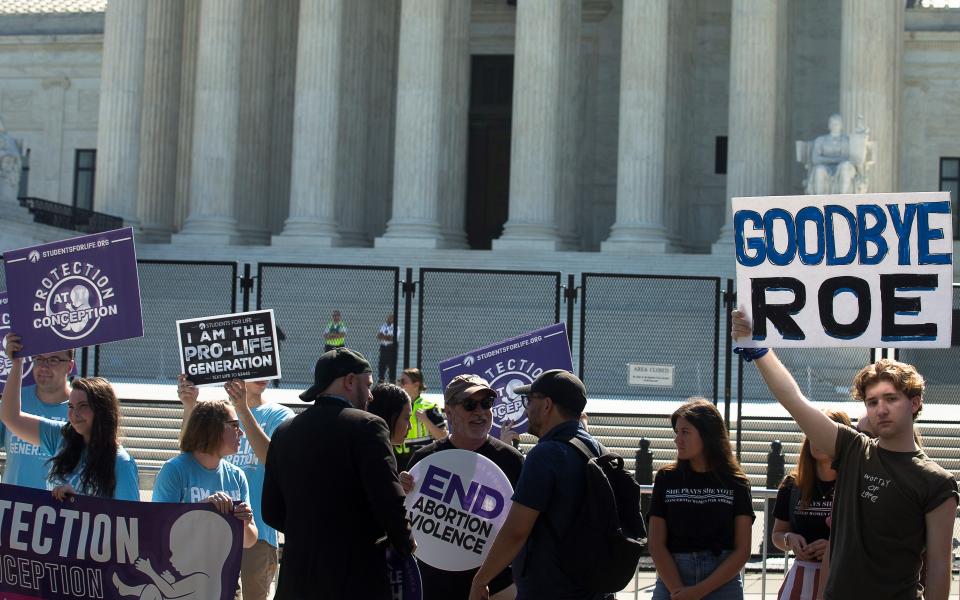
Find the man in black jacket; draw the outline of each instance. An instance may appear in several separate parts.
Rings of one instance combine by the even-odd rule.
[[[281,425],[273,434],[268,452],[262,502],[263,520],[286,535],[276,595],[277,600],[364,598],[374,600],[390,598],[383,539],[402,553],[411,553],[414,547],[387,426],[382,419],[364,411],[372,382],[371,367],[362,354],[343,347],[323,353],[315,365],[315,384],[300,396],[303,401],[315,401],[314,406]]]

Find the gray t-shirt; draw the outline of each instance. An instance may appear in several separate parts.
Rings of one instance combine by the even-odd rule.
[[[880,448],[875,440],[842,425],[838,429],[834,467],[838,472],[833,508],[829,580],[825,592],[826,600],[864,598],[916,600],[923,597],[919,576],[926,540],[925,515],[950,498],[958,498],[957,483],[950,474],[919,450],[914,452],[894,452]]]

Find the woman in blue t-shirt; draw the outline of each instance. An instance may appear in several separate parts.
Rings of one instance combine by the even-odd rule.
[[[165,462],[155,480],[152,498],[153,502],[187,503],[204,502],[212,503],[220,513],[232,515],[244,522],[243,547],[247,549],[256,543],[258,534],[250,505],[249,487],[246,476],[242,469],[222,459],[237,452],[243,435],[235,409],[226,400],[198,401],[191,412],[183,431],[180,442],[181,454]]]
[[[743,599],[743,590],[740,572],[750,555],[751,529],[754,516],[748,479],[733,456],[724,421],[714,405],[706,399],[694,398],[682,405],[671,417],[677,449],[677,462],[661,469],[656,476],[649,514],[649,550],[657,571],[653,600],[684,600],[690,598],[717,600]]]
[[[71,384],[72,389],[68,401],[68,420],[66,424],[42,417],[21,412],[21,380],[23,361],[22,356],[12,359],[12,365],[2,397],[0,416],[5,426],[21,439],[39,446],[51,456],[48,486],[58,500],[76,494],[135,501],[139,501],[139,485],[136,463],[119,443],[119,403],[112,387],[107,380],[99,377],[75,379]],[[6,337],[6,356],[13,356],[22,349],[19,336],[11,334]]]

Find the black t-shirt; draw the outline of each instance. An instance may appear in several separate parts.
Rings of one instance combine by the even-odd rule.
[[[790,531],[801,535],[808,543],[821,539],[829,539],[830,529],[827,525],[827,519],[830,515],[832,509],[835,481],[816,481],[810,502],[804,506],[800,491],[794,492],[794,485],[795,481],[793,477],[787,477],[780,486],[774,510],[774,516],[778,519],[790,522]]]
[[[747,482],[719,476],[712,472],[698,473],[685,466],[661,469],[656,475],[649,515],[664,518],[667,526],[667,548],[672,553],[710,551],[716,553],[734,549],[735,517],[743,515],[755,518],[752,506],[750,487]]]
[[[421,572],[423,600],[456,600],[468,598],[472,581],[477,569],[462,571],[443,571],[418,560],[418,564]],[[486,442],[475,452],[493,461],[504,472],[511,484],[515,489],[523,464],[523,455],[510,445],[488,435]],[[457,448],[446,438],[434,442],[416,451],[410,460],[407,471],[421,460],[433,453]],[[490,582],[489,587],[491,593],[495,593],[509,587],[513,582],[512,572],[509,566]]]

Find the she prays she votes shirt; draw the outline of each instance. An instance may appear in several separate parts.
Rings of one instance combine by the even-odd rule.
[[[265,466],[259,462],[250,443],[249,438],[244,430],[245,435],[241,438],[240,447],[237,453],[223,459],[242,469],[246,476],[250,492],[251,506],[258,532],[258,539],[266,542],[273,546],[278,548],[278,540],[277,531],[264,523],[262,519],[261,506],[261,500],[264,478]],[[269,403],[251,408],[254,418],[263,430],[267,437],[272,437],[278,426],[286,420],[295,416],[294,412],[283,405]]]
[[[712,472],[698,473],[687,467],[680,466],[672,469],[662,469],[656,474],[649,515],[665,519],[668,533],[667,548],[672,553],[683,553],[710,551],[716,554],[734,548],[735,517],[742,515],[749,516],[754,520],[749,484],[735,479],[722,478]]]
[[[183,453],[165,462],[156,478],[153,491],[152,502],[189,503],[201,502],[218,491],[228,495],[232,500],[250,503],[248,483],[243,471],[238,467],[221,459],[215,469],[208,469],[196,461],[191,453]]]
[[[119,445],[115,461],[115,475],[116,483],[112,499],[121,500],[139,501],[139,484],[137,467],[134,460],[123,447]],[[39,427],[40,449],[52,456],[58,452],[64,441],[61,432],[64,423],[40,417]],[[81,481],[81,475],[86,465],[87,452],[85,448],[76,468],[61,481],[46,481],[46,488],[51,489],[62,483],[68,483],[82,495],[91,495],[87,488],[83,487]]]
[[[5,483],[38,489],[46,489],[49,472],[48,460],[53,456],[42,448],[18,438],[0,422],[0,441],[6,447],[7,458],[2,481]],[[22,389],[22,412],[55,421],[61,424],[67,421],[67,402],[56,404],[48,404],[40,401],[36,394],[36,386],[27,386]]]
[[[778,519],[789,522],[791,532],[801,535],[807,543],[822,539],[830,539],[830,530],[825,520],[830,516],[833,502],[835,481],[816,481],[813,490],[813,495],[808,503],[804,504],[800,490],[795,491],[795,481],[793,477],[787,477],[779,488],[773,515]]]

